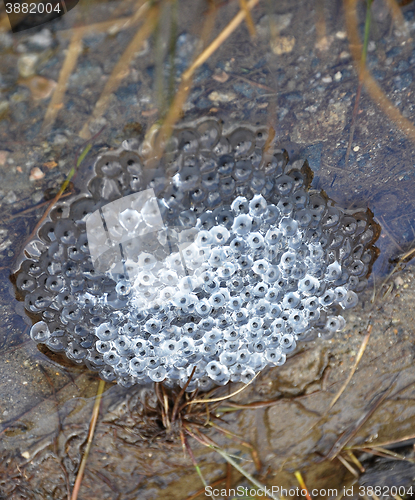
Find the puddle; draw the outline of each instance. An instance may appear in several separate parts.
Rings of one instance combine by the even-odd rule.
[[[238,403],[269,402],[254,409],[237,409],[223,402],[226,411],[219,425],[239,435],[256,449],[262,465],[261,481],[268,486],[298,487],[294,472],[300,469],[309,489],[339,488],[352,483],[352,475],[338,459],[321,461],[327,455],[333,456],[338,438],[347,435],[340,445],[370,446],[413,437],[413,342],[411,337],[415,286],[411,267],[394,278],[385,298],[370,304],[372,293],[393,267],[392,261],[410,249],[414,239],[415,183],[411,130],[388,118],[382,100],[374,102],[369,91],[362,91],[355,123],[352,116],[358,84],[347,35],[346,17],[340,0],[314,9],[307,1],[270,3],[264,0],[251,13],[257,37],[252,39],[244,22],[197,70],[183,108],[183,121],[206,117],[274,128],[279,146],[287,149],[292,159],[307,159],[314,172],[313,188],[322,189],[343,208],[370,208],[382,229],[377,245],[380,250],[368,288],[361,296],[358,306],[346,313],[347,327],[332,339],[307,342],[283,366],[266,370],[244,391],[231,399]],[[99,380],[94,373],[68,362],[65,357],[39,350],[29,337],[30,323],[15,295],[9,278],[24,244],[91,136],[93,145],[70,188],[75,191],[89,178],[93,159],[107,148],[118,148],[125,139],[141,142],[179,88],[179,76],[188,68],[203,36],[211,42],[238,12],[239,2],[223,3],[213,15],[204,1],[160,5],[160,13],[143,3],[126,1],[94,2],[84,1],[56,21],[32,30],[11,34],[4,11],[0,10],[0,185],[2,220],[0,227],[1,316],[0,355],[0,456],[0,498],[67,499],[81,460]],[[179,437],[165,441],[161,422],[149,421],[154,437],[143,436],[143,400],[154,404],[154,389],[135,386],[127,389],[107,384],[79,498],[186,499],[203,487],[188,455],[184,455]],[[373,77],[393,106],[411,123],[415,122],[413,104],[413,78],[415,17],[413,4],[401,9],[405,26],[393,21],[385,5],[375,3],[367,63]],[[189,444],[209,485],[230,474],[231,486],[250,485],[236,469],[228,470],[223,457],[189,437]],[[210,428],[206,433],[227,452],[242,458],[241,465],[252,475],[256,471],[248,448]],[[330,412],[329,405],[348,377],[371,319],[371,339],[349,385]],[[139,18],[161,19],[149,41]],[[365,15],[363,5],[358,8],[358,28],[363,31]],[[347,165],[345,161],[351,129],[353,137]],[[352,427],[367,415],[361,428]],[[98,101],[107,87],[108,96]]]

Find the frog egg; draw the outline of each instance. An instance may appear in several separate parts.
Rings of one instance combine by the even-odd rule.
[[[354,276],[363,276],[367,271],[367,266],[360,260],[354,260],[350,266],[348,266],[348,270],[351,275]]]
[[[200,300],[195,304],[195,310],[198,315],[203,318],[208,317],[212,310],[212,306],[208,300],[208,299],[204,298]]]
[[[236,363],[241,364],[246,366],[249,362],[251,358],[251,353],[246,349],[241,349],[237,351]]]
[[[335,261],[327,267],[326,273],[325,275],[325,279],[330,282],[338,280],[341,277],[342,273],[342,269],[340,264],[336,261]]]
[[[267,272],[269,265],[266,259],[260,259],[256,261],[255,261],[253,266],[252,268],[254,272],[260,275],[264,275]]]
[[[235,328],[231,326],[222,331],[222,335],[225,340],[229,342],[234,342],[238,340],[240,338],[241,334],[240,335],[240,330]],[[227,343],[225,343],[225,351],[227,348]]]
[[[209,317],[205,318],[204,318],[199,322],[198,326],[201,330],[205,331],[209,331],[210,329],[214,327],[215,323],[213,318]]]
[[[230,314],[225,312],[226,313],[220,313],[217,318],[216,316],[215,322],[217,327],[223,330],[233,325],[233,322]],[[217,311],[214,308],[213,311]]]
[[[195,241],[196,245],[200,246],[198,247],[203,247],[211,245],[213,242],[213,235],[210,231],[206,230],[200,230],[197,235]]]
[[[45,288],[49,291],[55,294],[58,294],[65,289],[65,283],[63,279],[59,276],[49,276],[46,281]],[[35,290],[36,282],[28,277],[25,281],[25,290],[30,291]],[[28,289],[31,288],[32,290]],[[29,282],[32,281],[32,283]]]
[[[216,361],[211,361],[211,362],[207,364],[205,369],[207,374],[211,379],[216,381],[217,379],[221,377],[222,373],[222,365]]]
[[[144,330],[149,333],[152,334],[156,334],[160,331],[162,326],[160,321],[153,317],[146,321],[144,325]]]
[[[274,287],[270,287],[272,288],[269,288],[265,296],[265,300],[271,304],[275,304],[280,301],[282,294],[280,289]]]
[[[107,366],[100,370],[99,374],[102,379],[107,382],[111,382],[115,380],[117,377],[112,367],[111,366]]]
[[[345,321],[343,317],[341,316],[336,317],[332,316],[328,316],[325,326],[325,328],[330,332],[334,332],[332,333],[339,331],[343,329],[345,325]]]
[[[236,311],[232,314],[232,318],[236,325],[240,326],[246,324],[248,321],[249,316],[247,311],[245,310],[247,309],[242,308],[241,310],[237,311]]]
[[[282,307],[285,309],[293,309],[297,307],[299,305],[300,301],[300,297],[298,293],[294,292],[288,292],[284,297],[282,303]]]
[[[111,349],[111,345],[110,341],[97,340],[95,344],[95,347],[98,353],[103,354],[110,351]]]
[[[280,194],[284,196],[288,196],[290,193],[294,185],[294,181],[291,176],[286,175],[282,175],[276,178],[274,185],[276,190],[280,193],[278,194]]]
[[[243,301],[241,297],[235,296],[233,297],[231,297],[227,305],[228,308],[234,311],[239,311],[241,308],[243,304]]]
[[[271,330],[276,334],[281,334],[285,333],[286,329],[286,323],[284,319],[282,318],[276,318],[271,324]]]
[[[121,358],[115,351],[111,350],[110,350],[103,354],[103,358],[106,364],[110,365],[114,365],[118,364],[121,360]]]
[[[283,218],[282,218],[279,224],[279,228],[283,235],[287,237],[292,237],[297,234],[298,226],[298,222],[290,217],[285,217]]]
[[[281,350],[285,353],[288,353],[294,351],[296,344],[294,337],[292,334],[283,334],[280,341],[280,346]]]
[[[218,269],[218,273],[221,278],[223,279],[227,279],[231,277],[235,272],[236,268],[235,269],[235,265],[230,262],[226,262]]]
[[[123,335],[119,335],[113,342],[112,340],[112,344],[115,349],[120,356],[124,357],[130,352],[131,342],[129,338]]]
[[[180,279],[180,280],[178,284],[178,287],[181,292],[185,292],[190,294],[197,286],[197,280],[190,276],[185,276]]]
[[[203,336],[203,340],[206,344],[211,345],[215,344],[220,340],[222,339],[222,332],[218,329],[213,327],[210,331],[206,332]]]
[[[281,256],[280,265],[280,270],[282,266],[283,269],[291,269],[293,268],[296,261],[296,256],[294,252],[287,251]]]
[[[275,225],[280,218],[280,212],[277,206],[270,204],[265,212],[262,217],[264,223],[266,224],[270,224]]]
[[[177,344],[178,349],[180,350],[183,356],[188,357],[195,352],[195,347],[193,339],[189,337],[185,337],[178,341]]]
[[[324,251],[320,243],[314,244],[312,243],[308,245],[309,251],[309,257],[312,262],[314,262],[318,261],[324,257]]]
[[[289,325],[292,327],[294,332],[297,333],[301,333],[305,331],[308,326],[308,322],[306,318],[303,314],[302,311],[296,310],[295,310],[290,313],[288,321]]]
[[[264,237],[258,232],[252,232],[248,235],[247,239],[247,243],[251,249],[256,249],[260,247],[264,244]]]
[[[278,202],[277,207],[280,213],[281,218],[282,217],[291,217],[294,207],[293,203],[290,202],[289,199],[283,198]]]
[[[100,340],[104,341],[108,341],[112,340],[116,338],[118,334],[118,332],[117,328],[112,325],[108,322],[104,323],[103,322],[100,326],[95,329],[95,334]]]
[[[267,232],[265,236],[265,243],[268,245],[274,245],[278,244],[281,240],[283,236],[283,232],[278,229],[274,228],[270,228]]]
[[[221,248],[213,248],[210,254],[210,256],[208,261],[211,266],[217,268],[223,264],[226,260],[227,259],[225,251]]]
[[[212,281],[212,282],[206,284],[202,287],[205,292],[209,294],[212,294],[220,290],[220,283],[218,279],[216,278],[215,277]]]
[[[139,267],[140,267],[146,270],[149,270],[153,268],[157,262],[157,259],[152,254],[145,252],[144,252],[139,255],[137,262]]]
[[[336,296],[334,291],[330,289],[324,292],[322,296],[319,297],[319,303],[323,306],[330,306],[335,300]]]
[[[210,304],[216,309],[224,306],[226,302],[226,300],[224,296],[220,291],[213,293],[209,299],[208,299]]]
[[[268,288],[267,284],[263,282],[258,282],[253,288],[252,292],[252,296],[256,298],[261,298],[265,297],[266,293],[268,292]]]
[[[307,267],[305,263],[303,262],[298,262],[297,260],[296,264],[291,271],[291,278],[295,280],[300,280],[305,276],[307,271]]]
[[[275,366],[282,366],[286,361],[286,354],[279,349],[274,350],[276,351],[271,351],[268,355],[268,351],[266,357],[267,359],[272,358],[273,358],[273,354],[272,356],[271,352],[275,352],[277,354],[272,362]],[[279,358],[279,352],[281,352],[281,356]]]
[[[131,291],[131,285],[129,281],[127,280],[120,280],[117,284],[115,288],[116,293],[121,297],[125,297],[129,295]]]
[[[280,272],[278,267],[276,266],[269,266],[268,264],[268,267],[266,271],[263,275],[263,279],[267,284],[271,284],[275,282],[280,276]]]
[[[293,202],[296,209],[302,209],[307,205],[308,199],[308,193],[303,189],[299,189],[291,195],[291,198]]]
[[[228,288],[232,294],[233,291],[234,292],[238,292],[242,290],[244,286],[242,277],[234,275],[230,280],[228,283]]]
[[[174,339],[170,339],[168,340],[164,340],[159,346],[158,351],[157,351],[160,356],[170,359],[175,356],[178,352],[180,348],[179,342]]]
[[[171,302],[174,298],[177,292],[177,289],[173,287],[166,287],[159,292],[159,297],[162,302],[163,303],[167,303]]]
[[[277,365],[283,357],[283,353],[280,347],[267,347],[265,351],[265,358],[267,362],[273,365]]]
[[[85,364],[87,365],[89,369],[93,370],[97,370],[105,364],[103,360],[102,355],[95,350],[91,349],[92,350],[88,350],[87,356]]]
[[[262,215],[266,212],[267,208],[267,203],[264,197],[259,194],[256,194],[249,203],[249,214],[254,217],[257,217]]]
[[[249,211],[249,204],[248,200],[244,197],[243,196],[239,196],[231,203],[231,208],[235,215],[243,214],[247,214]]]
[[[340,302],[344,300],[347,294],[347,290],[345,287],[341,286],[342,287],[336,287],[334,290],[335,296],[335,300],[338,302]]]
[[[241,214],[235,217],[232,227],[232,231],[236,233],[241,236],[248,234],[251,230],[252,226],[252,219],[249,215],[245,213],[241,213]]]
[[[308,295],[310,295],[314,293],[319,287],[319,281],[314,277],[308,274],[306,274],[298,283],[298,291],[303,294]]]
[[[316,296],[312,296],[302,300],[302,303],[305,309],[309,311],[316,311],[320,306],[318,298]]]
[[[155,281],[155,277],[150,270],[144,270],[140,271],[137,275],[134,283],[134,287],[137,288],[141,286],[146,287],[151,287]]]
[[[167,371],[165,367],[163,366],[158,366],[156,367],[147,369],[147,374],[150,379],[154,382],[161,382],[165,379],[167,375]]]
[[[340,302],[339,302],[341,306],[343,309],[355,307],[356,306],[358,302],[358,298],[357,294],[353,291],[352,290],[348,290],[345,298]]]
[[[236,237],[232,239],[233,240],[229,243],[229,247],[235,256],[237,256],[241,253],[245,251],[247,247],[245,240],[241,237]]]
[[[295,215],[295,219],[298,223],[299,227],[304,228],[305,228],[311,225],[313,219],[312,214],[310,210],[306,208],[297,211]]]
[[[44,321],[39,321],[33,325],[30,331],[30,335],[32,339],[33,340],[38,343],[42,343],[46,342],[49,338],[50,337],[50,333],[49,329],[47,325]]]
[[[146,368],[148,363],[148,359],[135,356],[130,360],[129,365],[131,374],[134,375],[137,373],[142,373]]]

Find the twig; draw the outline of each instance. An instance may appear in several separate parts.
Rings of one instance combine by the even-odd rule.
[[[93,438],[96,425],[99,413],[100,404],[102,399],[102,394],[105,388],[105,381],[100,380],[96,397],[91,418],[87,441],[85,449],[80,465],[77,475],[72,494],[71,500],[77,500],[88,457],[92,443]]]

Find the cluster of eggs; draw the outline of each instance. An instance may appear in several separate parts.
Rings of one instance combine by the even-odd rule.
[[[344,327],[345,321],[338,311],[356,304],[376,254],[374,243],[380,232],[369,211],[353,213],[334,206],[324,193],[309,190],[312,175],[307,165],[290,165],[286,153],[273,149],[267,130],[240,126],[225,134],[217,120],[202,120],[190,127],[176,130],[161,161],[152,159],[150,146],[144,142],[137,151],[127,141],[121,149],[98,158],[86,191],[57,206],[39,230],[37,239],[27,249],[15,278],[16,293],[35,322],[31,330],[32,339],[98,372],[104,380],[117,382],[125,386],[152,381],[184,385],[192,374],[187,390],[235,381],[249,382],[263,367],[281,365],[299,341],[321,336],[327,338]],[[137,205],[138,193],[145,202]]]

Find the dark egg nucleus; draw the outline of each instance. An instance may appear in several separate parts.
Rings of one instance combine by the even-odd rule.
[[[102,378],[126,386],[154,381],[183,386],[196,367],[187,390],[235,381],[247,383],[264,367],[282,365],[299,341],[331,336],[346,325],[340,311],[356,305],[377,254],[374,244],[380,231],[370,211],[351,211],[340,208],[323,192],[309,189],[313,175],[306,162],[290,163],[287,153],[277,148],[268,129],[241,125],[227,128],[218,120],[204,119],[176,129],[166,145],[163,159],[156,160],[151,144],[145,141],[140,145],[125,141],[120,149],[102,154],[95,162],[93,171],[80,193],[56,205],[38,231],[37,238],[28,245],[13,278],[17,296],[34,322],[31,332],[32,339],[99,373]]]

